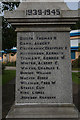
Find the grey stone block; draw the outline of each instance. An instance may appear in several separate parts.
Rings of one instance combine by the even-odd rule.
[[[66,119],[70,120],[71,119],[78,119],[78,112],[74,105],[73,106],[72,86],[71,67],[70,40],[70,34],[69,36],[70,28],[71,24],[75,24],[79,17],[78,16],[78,11],[73,11],[69,10],[65,3],[60,1],[59,2],[59,3],[50,1],[50,3],[46,0],[45,2],[39,1],[35,2],[31,2],[27,1],[26,3],[21,3],[19,7],[16,11],[5,12],[5,17],[12,25],[16,27],[17,35],[17,62],[16,83],[16,93],[15,104],[11,109],[7,116],[7,118],[22,118],[29,119],[27,118],[34,119],[56,119],[54,120],[62,119],[60,120]]]
[[[75,120],[79,118],[77,109],[76,109],[74,105],[64,104],[66,105],[61,104],[63,105],[59,104],[51,105],[45,104],[47,105],[24,105],[20,106],[22,105],[19,106],[15,105],[17,106],[13,106],[8,114],[7,118],[21,118],[32,119],[30,118],[35,119],[42,119],[40,120],[45,119],[56,119],[54,120],[59,119],[63,119],[61,120],[65,119],[69,119],[67,120],[73,119],[71,120],[75,119]]]

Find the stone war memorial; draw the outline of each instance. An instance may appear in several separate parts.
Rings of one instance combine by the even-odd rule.
[[[73,103],[72,82],[71,64],[70,49],[70,26],[76,24],[79,18],[78,15],[78,11],[76,10],[70,10],[64,2],[63,0],[56,0],[58,1],[53,0],[47,1],[49,0],[43,0],[45,1],[39,0],[28,0],[25,2],[21,2],[17,10],[11,11],[5,11],[5,18],[7,18],[7,21],[13,25],[16,29],[17,35],[17,60],[16,83],[15,98],[15,102],[11,109],[6,117],[7,118],[16,118],[37,119],[57,120],[59,119],[63,120],[67,119],[70,120],[75,119],[73,120],[78,120],[78,111]]]

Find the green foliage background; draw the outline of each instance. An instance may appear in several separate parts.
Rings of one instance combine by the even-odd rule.
[[[2,47],[3,51],[5,49],[10,49],[14,46],[15,48],[17,44],[17,35],[15,31],[15,27],[14,29],[7,21],[3,16],[2,18]],[[20,3],[21,2],[3,2],[3,7],[2,11],[7,10],[9,10],[10,11],[15,9],[15,7],[18,7]]]
[[[72,68],[80,68],[80,55],[77,60],[76,58],[72,63]]]

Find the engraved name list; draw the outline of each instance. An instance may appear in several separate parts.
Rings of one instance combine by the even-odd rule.
[[[19,102],[21,102],[23,101],[27,103],[33,103],[37,102],[46,103],[46,98],[48,103],[49,102],[52,103],[57,102],[57,93],[56,89],[57,83],[57,79],[59,79],[58,72],[60,72],[60,63],[64,61],[66,58],[67,45],[64,46],[60,44],[59,46],[58,42],[59,38],[57,34],[58,33],[50,32],[24,32],[26,33],[21,32],[23,33],[18,33],[18,45],[19,43],[18,50],[19,51],[18,53],[19,61],[17,62],[21,62],[18,65],[18,67],[20,70],[18,77],[20,83],[19,84],[17,87],[17,90],[20,95],[18,96],[19,100]],[[50,92],[53,91],[55,92]]]

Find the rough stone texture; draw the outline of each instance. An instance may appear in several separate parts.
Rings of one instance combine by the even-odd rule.
[[[26,10],[26,8],[29,8],[30,10],[31,6],[34,10],[34,8],[43,9],[44,7],[44,9],[48,8],[46,9],[50,8],[54,8],[57,7],[58,9],[58,7],[62,10],[69,10],[69,9],[66,4],[66,2],[65,4],[62,0],[62,2],[58,1],[55,1],[53,5],[53,1],[47,2],[49,1],[44,2],[46,1],[41,2],[43,1],[35,1],[37,2],[31,1],[30,3],[28,0],[26,5],[24,1],[21,5],[20,3],[20,7],[19,5],[18,10]]]
[[[61,119],[59,118],[65,119],[63,118],[68,119],[75,119],[73,118],[78,119],[79,115],[78,117],[78,112],[74,106],[72,105],[60,105],[62,104],[57,105],[59,104],[55,105],[57,104],[51,105],[45,104],[47,105],[42,106],[44,105],[33,105],[29,106],[31,105],[27,106],[20,106],[22,105],[15,107],[17,106],[13,106],[11,110],[10,109],[10,114],[8,114],[9,116],[9,118],[37,118],[35,119],[42,118],[40,119],[45,118],[50,119],[52,118],[55,119],[53,118],[58,119],[58,118]]]
[[[8,86],[7,85],[6,86],[4,85],[4,87],[3,87],[3,118],[5,118],[12,104],[13,105],[14,102],[14,90],[13,87],[14,87],[14,84],[11,83],[15,83],[13,79],[13,82],[12,81],[10,81]],[[80,111],[80,95],[78,95],[80,93],[80,85],[79,86],[76,84],[73,83],[73,97],[74,97],[74,103],[79,111]],[[30,119],[30,120],[36,120],[36,118],[32,118],[32,119]],[[9,120],[14,120],[14,118],[11,119],[9,118]],[[64,120],[61,118],[61,119],[57,119],[57,120]],[[80,120],[80,119],[73,119],[73,120]],[[24,120],[19,118],[19,120]],[[50,119],[50,120],[55,120],[55,119]],[[37,120],[41,120],[41,119],[37,119]],[[18,118],[16,119],[15,120],[18,120]],[[42,119],[42,120],[45,120],[45,119]],[[7,90],[5,88],[7,88]],[[72,120],[71,118],[70,120]],[[9,109],[8,109],[9,106]],[[4,119],[1,119],[4,120]],[[49,119],[46,119],[49,120]],[[5,101],[5,100],[7,100]],[[77,89],[78,89],[78,90]],[[13,93],[13,94],[12,94]],[[12,99],[13,99],[13,100]],[[79,101],[79,102],[78,101]],[[7,118],[8,119],[8,118]],[[28,119],[29,120],[29,119]],[[67,119],[66,119],[67,120]],[[68,119],[69,120],[69,119]]]
[[[18,47],[17,70],[17,78],[16,87],[17,85],[16,94],[16,103],[20,104],[21,103],[25,104],[28,103],[72,103],[72,83],[71,76],[70,53],[70,47],[69,34],[67,31],[66,33],[60,32],[21,32],[19,33],[18,31],[18,44],[17,49]],[[56,98],[48,99],[41,99],[40,96],[49,97],[54,97]],[[52,41],[51,39],[47,40],[45,39],[38,40],[37,37],[45,38],[52,38]],[[36,97],[36,99],[24,98],[22,99],[21,100],[22,96],[29,97]],[[46,69],[41,69],[41,67],[45,68],[48,67],[50,68],[53,67],[55,68],[50,70]],[[25,73],[32,72],[34,73],[32,74],[19,74],[22,72],[27,72]],[[48,79],[38,79],[38,76],[43,77],[48,77]],[[47,73],[51,72],[51,74],[37,74],[37,72]],[[44,43],[44,42],[48,45],[35,45],[35,43],[37,44]],[[53,59],[46,59],[45,61],[44,57],[53,57]],[[32,50],[35,48],[44,48],[43,50],[37,49],[39,50]],[[28,77],[35,77],[35,79],[24,79]],[[34,53],[44,53],[41,55],[35,55]],[[35,62],[34,66],[28,63],[30,62]],[[45,64],[42,62],[53,62],[50,64]],[[21,87],[29,87],[30,89],[26,88],[28,89],[21,89]],[[35,60],[34,56],[35,57],[40,57],[40,59]],[[24,49],[28,49],[29,47],[31,48],[32,46],[32,49],[26,50],[22,50]],[[31,45],[21,45],[24,44],[28,44],[31,43]],[[52,47],[55,49],[50,50],[50,47]],[[29,94],[25,94],[24,92],[29,92]],[[31,40],[28,38],[32,37],[33,39]],[[28,56],[28,53],[33,53],[33,54],[34,55],[29,54]],[[30,69],[28,68],[35,68],[34,70]],[[21,62],[26,62],[23,64],[21,64]],[[38,94],[34,92],[36,92],[41,92]],[[34,60],[31,60],[33,56]],[[21,82],[24,82],[24,84],[21,84]],[[44,82],[47,82],[47,84],[44,84]],[[52,82],[55,82],[55,84],[52,84]],[[44,87],[43,89],[39,89],[42,87]],[[21,95],[20,92],[23,91],[23,92]],[[37,82],[38,82],[38,84],[34,84]],[[60,50],[59,48],[63,47]],[[24,64],[27,62],[28,64]],[[30,83],[31,81],[32,83],[31,85]],[[58,50],[57,48],[54,47],[58,47]],[[56,38],[56,39],[53,38],[57,37]],[[27,38],[26,39],[26,40],[23,39]],[[67,42],[64,41],[68,40],[67,41]],[[51,54],[51,55],[49,54],[50,52]],[[57,56],[58,58],[58,59],[56,58]],[[28,58],[27,59],[27,60],[24,59]],[[21,78],[22,76],[23,78],[23,79]],[[52,54],[53,51],[53,56]],[[38,85],[38,90],[37,88]],[[49,41],[49,45],[48,43]],[[21,51],[20,49],[21,47]],[[22,60],[21,58],[22,56]],[[28,59],[29,58],[31,59]],[[29,86],[28,84],[29,83]]]
[[[9,19],[13,18],[17,18],[21,19],[24,18],[22,19],[29,18],[47,18],[46,21],[49,17],[50,19],[53,18],[61,18],[61,19],[65,17],[69,19],[70,17],[70,19],[74,17],[74,21],[79,15],[79,12],[75,10],[74,11],[74,12],[69,9],[66,4],[67,3],[61,2],[53,2],[55,1],[51,2],[39,2],[41,1],[37,2],[32,2],[34,1],[30,2],[23,2],[21,3],[16,11],[7,11],[9,12],[5,11],[5,16],[8,20],[9,17]],[[52,10],[57,9],[61,10],[60,11],[60,15],[56,15],[56,14],[51,12],[51,14],[49,14],[49,13],[45,15],[45,10],[49,10],[48,9],[52,11]],[[37,13],[34,15],[35,11],[33,11],[33,14],[31,15],[26,14],[26,10],[38,10],[37,11]],[[42,16],[40,13],[39,15],[37,14],[39,9],[40,10],[42,10]],[[13,20],[14,21],[17,19]]]
[[[46,0],[23,0],[23,2],[64,2],[64,0],[48,0],[50,1]]]
[[[53,119],[53,118],[57,119],[59,118],[64,119],[68,118],[69,119],[78,119],[78,113],[76,109],[73,105],[72,94],[72,86],[71,69],[70,50],[69,39],[70,25],[75,24],[75,23],[78,19],[78,12],[69,10],[65,5],[65,3],[58,3],[58,4],[54,2],[48,3],[49,2],[42,3],[38,1],[38,2],[33,3],[26,2],[28,3],[23,3],[19,6],[18,10],[11,12],[5,12],[6,16],[5,16],[12,25],[16,26],[18,44],[17,45],[18,49],[17,62],[17,70],[16,91],[16,99],[15,104],[10,111],[7,117],[8,118],[41,118],[41,119],[45,118],[49,120],[50,118]],[[53,63],[47,65],[47,64],[40,65],[41,68],[42,66],[49,67],[54,67],[54,69],[50,70],[51,74],[47,73],[43,75],[41,73],[38,78],[38,76],[36,72],[38,72],[39,61],[40,62],[48,62],[46,61],[51,62]],[[40,53],[43,52],[43,54],[39,55],[30,55],[30,52],[34,52],[34,51]],[[54,48],[49,50],[43,49],[44,50],[38,49],[38,48],[42,48],[40,47],[52,47]],[[36,82],[37,80],[38,84],[38,87],[44,87],[38,90],[35,85],[31,84]],[[55,52],[56,54],[47,55],[46,52]],[[47,42],[49,44],[40,45],[41,41]],[[44,38],[39,39],[36,37],[49,37],[49,39],[42,39]],[[40,95],[47,96],[47,98],[45,99],[39,97]],[[54,57],[51,59],[44,59],[44,57],[50,57],[48,56]],[[49,72],[49,70],[46,70],[42,69],[44,70],[40,70],[40,72]],[[35,62],[35,64],[31,64],[31,63],[27,65],[26,63],[30,63],[28,62]],[[56,13],[53,14],[53,8],[55,9]],[[39,44],[39,45],[35,45],[35,42],[39,42]],[[44,82],[47,80],[48,84],[41,83]],[[34,67],[34,69],[33,70],[28,67]],[[61,13],[57,15],[57,11],[58,9],[58,13],[60,12]],[[34,93],[33,95],[33,92],[41,92],[39,93]],[[41,13],[38,12],[41,8]],[[34,16],[34,11],[37,11],[37,13],[36,12]],[[45,79],[39,78],[43,76],[44,78]],[[28,77],[34,77],[34,79],[30,78]],[[32,82],[30,85],[27,83]],[[37,49],[33,50],[33,48],[37,48]],[[23,48],[26,49],[27,50],[23,50]],[[38,57],[34,59],[33,60],[34,57]],[[29,98],[30,96],[34,98]],[[47,12],[47,8],[49,9]],[[45,13],[46,10],[46,15]],[[33,73],[28,73],[31,72]]]

